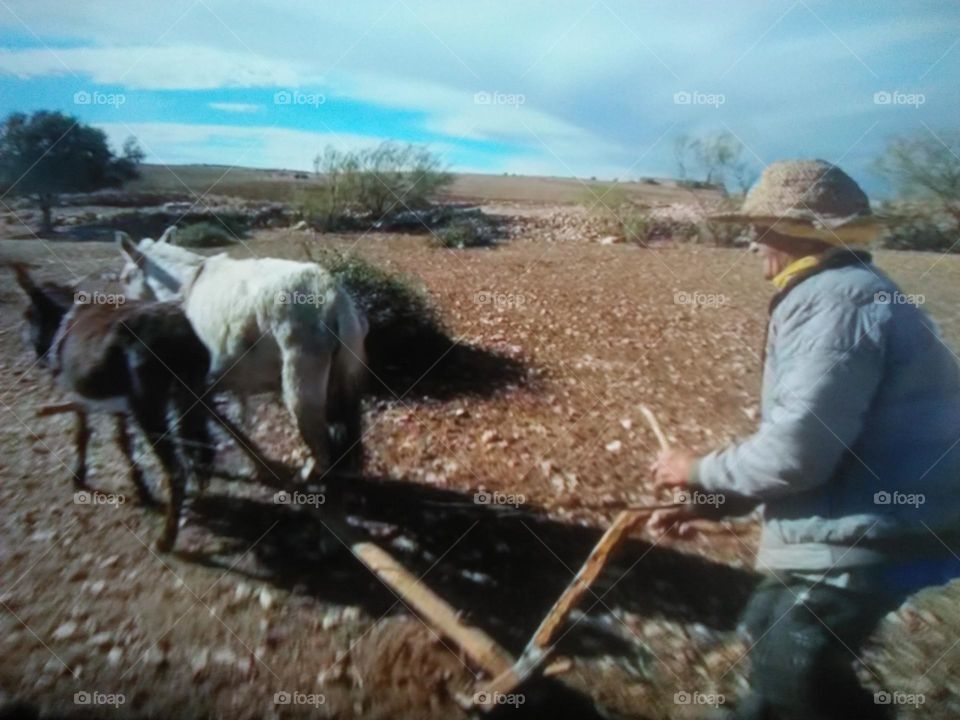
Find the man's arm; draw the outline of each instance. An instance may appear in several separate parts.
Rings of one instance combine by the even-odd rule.
[[[758,432],[740,444],[707,455],[694,464],[689,477],[689,484],[709,492],[731,493],[760,501],[805,490],[827,482],[862,430],[864,416],[872,403],[883,373],[882,313],[875,306],[843,306],[812,312],[800,323],[785,322],[779,330],[785,346],[777,355],[779,381],[771,416],[764,419]]]

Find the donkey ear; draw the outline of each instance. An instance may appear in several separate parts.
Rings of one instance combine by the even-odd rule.
[[[27,295],[32,297],[34,293],[38,293],[39,289],[27,271],[26,265],[22,263],[9,263],[14,272],[17,282]]]
[[[172,241],[177,231],[177,225],[170,225],[164,232],[157,241],[159,243],[167,243]]]
[[[116,236],[120,250],[126,259],[135,264],[142,267],[146,260],[145,256],[136,246],[130,237],[126,233],[118,232]]]

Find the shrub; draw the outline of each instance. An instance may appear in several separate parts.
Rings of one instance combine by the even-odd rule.
[[[299,204],[308,221],[325,229],[334,229],[358,216],[364,216],[374,222],[393,211],[428,207],[433,196],[452,182],[452,175],[444,170],[440,158],[424,147],[385,142],[374,148],[345,152],[329,147],[313,161],[317,172],[323,176],[323,182],[319,187],[301,195]]]
[[[211,222],[198,222],[178,230],[173,237],[173,243],[179,246],[201,248],[221,247],[233,244],[236,235],[222,225]]]
[[[372,375],[367,390],[373,394],[389,398],[407,398],[415,389],[418,396],[448,398],[463,394],[486,395],[501,387],[526,382],[527,376],[523,362],[452,337],[426,293],[417,281],[402,274],[386,270],[357,255],[315,245],[304,240],[303,246],[306,257],[330,270],[365,314],[369,325],[366,341],[367,363]]]
[[[877,213],[879,219],[885,226],[886,230],[881,244],[886,248],[925,251],[960,252],[960,226],[953,214],[934,204],[929,203],[896,201],[882,203]]]
[[[318,249],[305,243],[305,252],[308,258],[329,270],[349,293],[366,316],[369,326],[366,348],[374,371],[402,360],[416,362],[416,357],[421,354],[436,359],[438,348],[448,348],[450,341],[435,308],[424,291],[418,287],[415,281],[403,275],[385,270],[358,255],[330,249]]]
[[[443,247],[454,249],[461,249],[479,247],[490,247],[494,242],[494,230],[491,225],[475,221],[463,220],[457,221],[446,227],[442,228],[435,233],[432,239],[435,243]]]

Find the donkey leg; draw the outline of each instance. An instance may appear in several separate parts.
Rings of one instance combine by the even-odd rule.
[[[179,520],[185,492],[186,474],[181,467],[172,430],[168,425],[166,414],[167,407],[166,398],[168,388],[154,386],[149,392],[135,397],[131,403],[134,415],[156,454],[167,478],[170,496],[163,533],[156,543],[157,550],[167,552],[173,548],[178,532]]]
[[[180,415],[179,428],[183,457],[189,460],[189,469],[196,481],[199,495],[203,495],[214,466],[214,450],[207,420],[208,411],[202,402],[196,400],[191,396],[180,396],[175,403],[177,411]],[[203,387],[198,387],[194,391],[197,397],[202,397]]]
[[[73,472],[73,483],[75,488],[82,489],[87,487],[86,479],[87,471],[87,449],[90,436],[90,432],[88,420],[86,412],[82,411],[76,412],[75,437],[75,442],[77,453],[76,463]]]
[[[328,409],[327,416],[330,429],[331,451],[332,467],[359,474],[363,467],[362,418],[362,390],[360,381],[349,367],[343,367],[346,360],[341,354],[347,351],[340,349],[335,357],[328,390]]]
[[[158,504],[152,496],[144,480],[142,470],[133,458],[132,447],[132,439],[129,432],[127,415],[123,413],[118,413],[114,415],[115,425],[115,442],[128,464],[130,480],[136,489],[140,504],[146,507],[151,507]]]
[[[326,410],[327,389],[331,366],[331,354],[327,352],[308,353],[301,348],[284,348],[283,353],[282,382],[284,403],[292,416],[317,465],[325,472],[328,468],[331,459]]]

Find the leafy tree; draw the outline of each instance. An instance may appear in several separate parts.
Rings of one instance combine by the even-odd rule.
[[[698,172],[706,184],[719,186],[728,190],[732,188],[740,192],[746,192],[755,180],[756,174],[751,164],[743,159],[744,146],[732,133],[723,132],[696,138],[684,134],[674,140],[674,154],[680,178],[684,180],[692,179],[689,174]]]
[[[39,111],[28,116],[22,113],[12,113],[0,124],[0,186],[4,195],[13,194],[34,197],[43,214],[42,232],[52,232],[52,209],[60,193],[87,192],[121,185],[126,181],[138,177],[138,167],[145,156],[133,137],[126,140],[121,156],[115,156],[109,148],[105,134],[100,130],[83,124],[77,119],[59,112]]]

